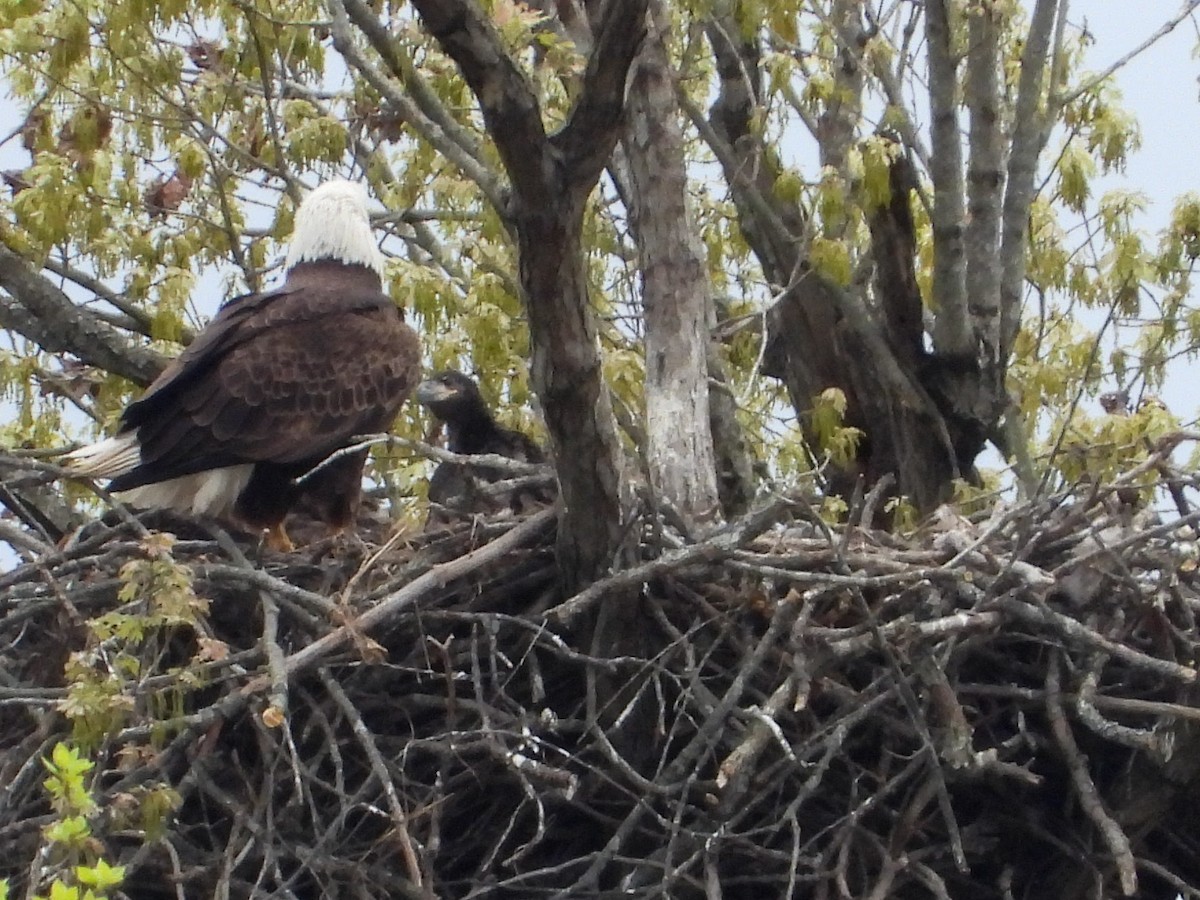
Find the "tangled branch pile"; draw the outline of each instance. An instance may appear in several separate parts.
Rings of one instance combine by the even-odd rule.
[[[1200,896],[1200,838],[1191,824],[1200,786],[1195,513],[1160,521],[1096,490],[1001,511],[978,523],[946,513],[908,541],[859,528],[826,529],[800,501],[782,501],[703,540],[687,540],[648,517],[637,553],[619,572],[569,599],[558,594],[553,559],[553,511],[472,524],[452,531],[262,558],[224,534],[182,533],[174,543],[141,532],[138,521],[92,526],[63,549],[48,550],[0,578],[0,872],[21,894],[52,865],[42,828],[55,818],[43,788],[43,758],[73,734],[98,762],[91,788],[100,805],[92,827],[108,859],[124,864],[126,897],[965,897]]]

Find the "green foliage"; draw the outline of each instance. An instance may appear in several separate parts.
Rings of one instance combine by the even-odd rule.
[[[1158,440],[1179,430],[1179,420],[1157,400],[1151,399],[1144,402],[1131,414],[1110,414],[1094,418],[1077,415],[1063,426],[1057,465],[1065,481],[1072,484],[1083,482],[1106,484],[1144,460],[1157,445]],[[1136,485],[1151,485],[1157,480],[1157,472],[1150,468],[1132,483]]]
[[[810,416],[810,425],[818,450],[826,454],[835,465],[846,466],[852,462],[863,434],[861,429],[843,424],[847,408],[846,396],[839,388],[829,388],[813,400]]]
[[[64,815],[75,813],[61,823],[60,839],[72,840],[87,831],[80,824],[82,817],[95,812],[95,805],[88,792],[88,787],[83,777],[94,768],[94,762],[81,756],[78,750],[59,743],[52,752],[51,759],[42,761],[50,774],[44,784],[57,812]]]
[[[72,722],[75,740],[84,748],[95,747],[139,714],[157,721],[182,715],[184,698],[205,684],[196,669],[211,650],[195,638],[195,630],[208,610],[208,603],[193,590],[191,570],[171,558],[172,535],[155,534],[143,542],[144,557],[126,563],[121,570],[120,607],[88,622],[92,640],[89,649],[73,654],[67,666],[68,694],[58,708]],[[162,665],[164,657],[171,649],[195,642],[190,653],[177,665]],[[167,677],[152,691],[144,684],[144,676],[163,667]]]
[[[892,530],[901,533],[910,533],[916,529],[920,521],[920,511],[905,497],[895,497],[888,500],[884,505],[884,509],[890,516]]]
[[[522,408],[505,414],[528,425],[528,340],[510,235],[478,186],[338,56],[322,2],[85,0],[65,4],[11,0],[0,5],[0,77],[23,117],[21,190],[0,192],[0,241],[31,259],[65,265],[102,284],[120,305],[67,276],[52,274],[84,306],[104,312],[123,335],[173,356],[190,330],[210,318],[218,302],[276,279],[292,224],[296,183],[363,171],[389,220],[378,229],[389,257],[387,288],[422,334],[429,368],[460,367],[478,373],[489,397]],[[1200,199],[1182,196],[1157,242],[1136,225],[1145,200],[1134,191],[1099,193],[1096,177],[1122,168],[1141,142],[1137,124],[1112,83],[1080,70],[1087,37],[1069,27],[1042,105],[1067,97],[1036,182],[1044,188],[1031,210],[1026,272],[1036,301],[1028,303],[1008,381],[1034,436],[1065,427],[1076,399],[1110,382],[1160,381],[1170,358],[1200,348],[1200,313],[1188,307],[1192,270],[1200,250]],[[892,3],[853,49],[860,59],[848,66],[832,2],[745,0],[731,5],[737,29],[762,39],[762,94],[751,123],[780,164],[770,195],[797,210],[813,269],[871,301],[868,214],[892,199],[888,168],[899,151],[887,134],[923,133],[923,58],[899,38],[920,5]],[[626,211],[607,181],[589,204],[585,226],[591,297],[601,316],[606,373],[624,407],[643,409],[640,291]],[[132,394],[132,385],[103,373],[88,373],[86,391],[61,392],[64,358],[19,340],[0,351],[0,397],[16,414],[0,425],[3,443],[55,447],[82,427],[70,409],[80,404],[103,429]],[[758,376],[760,342],[747,332],[723,348],[749,441],[769,469],[792,482],[807,476],[814,458],[848,459],[861,435],[839,423],[835,405],[821,399],[803,424],[821,428],[816,447],[803,446],[778,384]],[[766,283],[701,130],[688,130],[689,199],[724,318],[761,310],[782,286]],[[387,20],[406,93],[493,174],[500,166],[473,99],[457,70],[406,9]],[[514,0],[490,0],[486,8],[538,100],[549,132],[566,121],[584,66],[580,49],[539,10]],[[665,11],[677,89],[699,110],[711,104],[718,77],[705,26],[726,7],[704,0],[688,0]],[[1001,36],[1000,124],[1010,131],[1028,20],[1023,3],[987,3]],[[379,452],[372,471],[409,516],[427,466],[405,455]],[[133,613],[101,624],[109,641],[144,641],[187,620],[186,611]],[[920,171],[921,191],[911,202],[917,241],[917,282],[929,307],[933,242],[929,180]],[[93,737],[122,720],[121,691],[94,674],[78,708],[96,712]],[[1150,300],[1156,315],[1118,346],[1080,324],[1078,310],[1095,309],[1111,320],[1141,315]],[[951,3],[951,38],[964,75],[970,61],[969,18],[984,9]],[[173,206],[154,207],[150,188],[178,173],[191,185]],[[420,437],[428,424],[410,407],[394,425],[403,436]],[[830,146],[830,125],[846,114],[855,119],[843,146]],[[128,574],[132,592],[167,578],[148,570]],[[363,39],[357,46],[376,66],[387,68]],[[179,584],[163,595],[185,596]]]
[[[862,183],[865,205],[869,209],[885,205],[891,201],[890,169],[899,152],[899,147],[895,142],[885,140],[876,135],[864,140],[861,147],[862,175]]]
[[[810,250],[810,261],[814,270],[840,286],[848,286],[852,277],[852,264],[849,249],[844,242],[832,240],[822,237],[815,237],[812,242]]]
[[[830,494],[823,497],[818,513],[822,521],[832,526],[844,523],[849,512],[849,504],[845,499],[837,495]]]
[[[96,765],[76,748],[59,742],[53,749],[50,758],[41,760],[50,775],[44,783],[57,818],[42,830],[48,848],[44,858],[51,864],[46,868],[49,894],[34,894],[36,900],[102,900],[124,880],[124,867],[110,865],[103,857],[103,846],[93,833],[93,824],[101,810],[93,798],[87,777]],[[0,900],[7,896],[7,886],[0,883]]]

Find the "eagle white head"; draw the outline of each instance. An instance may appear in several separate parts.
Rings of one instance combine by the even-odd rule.
[[[384,275],[384,260],[371,230],[367,206],[368,196],[363,184],[342,179],[334,179],[321,184],[306,197],[298,208],[286,263],[288,270],[303,262],[337,261],[349,265],[361,265],[376,272],[382,280]]]

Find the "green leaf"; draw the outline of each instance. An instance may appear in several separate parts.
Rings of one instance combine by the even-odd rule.
[[[821,237],[814,237],[810,250],[810,261],[813,269],[839,286],[847,286],[852,278],[852,267],[848,248],[843,241],[831,240]]]
[[[94,866],[77,866],[74,871],[77,878],[82,884],[104,890],[121,884],[125,876],[125,866],[110,866],[104,859],[99,859]]]
[[[1096,173],[1095,161],[1075,142],[1069,142],[1064,149],[1058,165],[1059,183],[1059,192],[1067,207],[1077,212],[1082,212],[1090,195],[1090,182]]]
[[[862,172],[862,187],[865,205],[869,208],[875,208],[887,205],[891,200],[891,167],[900,148],[896,143],[874,135],[861,144]]]
[[[67,816],[46,827],[44,832],[47,839],[53,843],[69,847],[81,847],[86,839],[91,836],[91,828],[84,816]]]

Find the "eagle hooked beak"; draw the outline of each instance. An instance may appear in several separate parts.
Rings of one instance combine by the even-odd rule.
[[[425,404],[436,403],[450,399],[457,395],[458,391],[456,387],[444,383],[436,379],[428,379],[421,382],[416,389],[415,395],[418,402]]]

